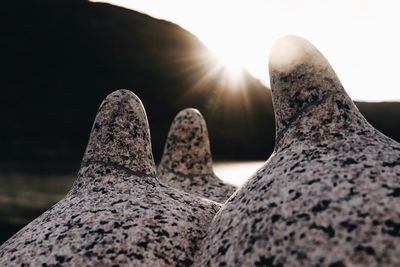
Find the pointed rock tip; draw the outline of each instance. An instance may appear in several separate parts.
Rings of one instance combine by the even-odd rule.
[[[171,128],[182,123],[182,121],[192,121],[191,125],[195,127],[198,126],[206,127],[206,124],[204,119],[202,115],[198,109],[192,108],[187,108],[182,110],[175,116],[174,120],[171,125]]]
[[[165,146],[163,155],[160,163],[160,167],[169,169],[170,171],[183,174],[208,174],[213,172],[212,167],[212,161],[209,138],[206,124],[204,118],[198,110],[193,108],[188,108],[179,112],[174,119],[171,125]]]
[[[325,65],[330,66],[328,62],[318,49],[307,40],[303,38],[293,35],[289,35],[280,38],[275,42],[271,50],[269,60],[269,68],[270,72],[276,71],[283,72],[289,72],[297,66],[301,64],[316,65]]]
[[[117,165],[130,170],[136,172],[152,175],[156,174],[154,161],[152,153],[149,127],[146,114],[141,100],[133,93],[128,90],[122,89],[113,92],[106,97],[100,106],[93,125],[89,140],[83,160],[84,164],[92,163],[109,164]]]
[[[310,132],[321,132],[323,128],[327,131],[342,129],[351,121],[357,122],[362,116],[349,97],[343,87],[340,81],[329,63],[319,50],[308,41],[300,37],[294,36],[286,36],[279,39],[274,45],[271,52],[269,63],[271,87],[275,115],[276,127],[276,148],[278,147],[284,135],[296,140],[296,135],[285,134],[292,130],[304,139],[307,136],[312,136]],[[300,134],[298,133],[307,128],[307,132]],[[324,121],[324,125],[320,124]]]
[[[199,110],[194,108],[186,108],[182,110],[181,110],[176,116],[175,118],[179,116],[182,116],[186,114],[194,114],[192,115],[196,114],[202,118],[202,116]]]

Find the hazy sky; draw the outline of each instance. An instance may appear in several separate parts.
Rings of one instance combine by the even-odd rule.
[[[233,69],[241,67],[245,67],[257,78],[268,84],[268,55],[274,41],[283,35],[292,34],[302,36],[315,44],[329,60],[350,96],[357,100],[379,101],[386,100],[400,100],[399,70],[398,65],[400,61],[400,1],[394,0],[249,0],[203,0],[199,1],[181,0],[109,0],[102,1],[129,8],[176,23],[193,33],[225,63]]]

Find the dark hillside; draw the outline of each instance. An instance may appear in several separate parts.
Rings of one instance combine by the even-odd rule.
[[[209,126],[214,157],[218,159],[266,159],[273,148],[275,130],[270,93],[263,85],[246,73],[241,85],[233,85],[228,82],[223,68],[219,66],[205,46],[194,36],[177,25],[129,10],[110,5],[78,0],[27,0],[3,2],[0,10],[1,40],[0,87],[2,92],[0,146],[0,165],[3,170],[36,171],[77,170],[97,108],[103,98],[115,89],[126,88],[136,93],[144,103],[150,120],[155,158],[159,158],[170,122],[180,109],[188,107],[198,108],[205,116]],[[361,109],[382,131],[400,141],[400,130],[395,121],[400,105],[394,104],[360,104]]]

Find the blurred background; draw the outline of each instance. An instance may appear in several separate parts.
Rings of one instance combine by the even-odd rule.
[[[128,88],[140,97],[146,109],[151,129],[152,143],[155,160],[159,162],[170,123],[182,108],[195,107],[204,115],[208,125],[216,171],[225,180],[238,185],[251,175],[273,152],[275,130],[273,110],[267,75],[267,49],[272,41],[290,29],[287,25],[278,32],[279,19],[275,24],[252,18],[252,13],[236,5],[214,6],[205,0],[201,10],[176,2],[146,1],[154,6],[138,1],[108,1],[122,6],[78,0],[25,0],[21,1],[4,1],[0,10],[1,39],[0,84],[1,92],[0,123],[0,244],[63,197],[72,185],[81,160],[98,106],[106,95],[117,89]],[[378,51],[367,50],[377,44],[373,42],[342,54],[346,43],[352,45],[352,40],[376,40],[372,34],[358,38],[354,31],[350,36],[347,31],[341,40],[339,31],[332,31],[331,20],[327,19],[330,26],[324,30],[323,25],[314,31],[301,31],[305,26],[294,32],[308,38],[325,53],[336,70],[336,62],[351,61],[347,68],[338,63],[338,74],[345,76],[344,85],[359,88],[349,92],[364,115],[379,130],[396,140],[400,141],[400,126],[398,122],[400,93],[393,70],[395,65],[373,60],[375,56],[367,57],[367,63],[351,64],[353,50],[357,61],[360,50],[374,56]],[[298,9],[289,6],[299,17],[314,10]],[[400,60],[400,54],[389,52],[391,56],[381,57],[386,60]],[[258,14],[261,18],[271,18],[265,6]],[[380,53],[391,51],[387,47],[385,43],[378,48]],[[332,38],[338,41],[331,46],[323,38]],[[368,13],[355,14],[367,22]],[[377,75],[360,72],[365,67]],[[391,32],[384,24],[379,32]],[[364,82],[359,84],[353,82],[353,76]],[[134,11],[136,3],[140,11],[157,17]],[[246,21],[253,21],[257,26],[246,25]],[[257,5],[246,4],[254,9],[261,10]],[[282,14],[290,15],[283,6]],[[226,28],[218,28],[219,20]],[[396,27],[389,20],[387,27]],[[316,13],[321,20],[324,14]],[[338,22],[338,28],[345,26]],[[350,12],[349,18],[355,15]]]

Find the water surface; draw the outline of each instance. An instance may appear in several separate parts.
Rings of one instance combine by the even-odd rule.
[[[234,185],[239,186],[241,185],[249,178],[260,168],[261,168],[265,161],[241,161],[239,162],[218,162],[214,164],[214,170],[217,176],[223,180]]]

